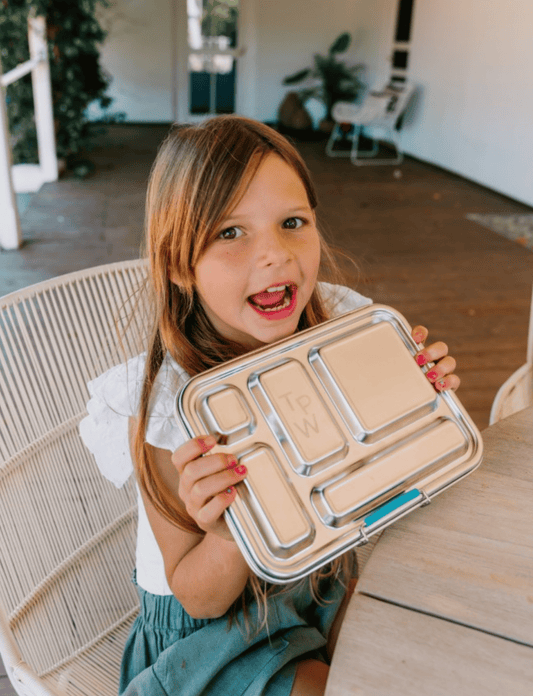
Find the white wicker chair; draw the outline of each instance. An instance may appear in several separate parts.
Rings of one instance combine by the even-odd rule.
[[[533,291],[532,293],[529,326],[526,363],[513,373],[500,388],[493,402],[490,415],[489,424],[492,424],[509,416],[533,404]]]
[[[403,153],[401,148],[400,131],[407,108],[415,92],[414,86],[409,83],[398,85],[389,85],[379,91],[370,91],[361,105],[348,102],[338,102],[333,106],[332,114],[335,124],[326,146],[326,152],[330,157],[349,156],[354,165],[365,165],[400,164],[403,160]],[[360,140],[362,135],[369,137],[365,129],[377,129],[383,132],[384,138],[394,146],[395,156],[378,158],[379,144],[375,138],[370,138],[373,148],[366,150],[360,150]],[[341,149],[336,147],[344,136],[344,126],[350,126],[349,140],[351,144],[350,149]]]
[[[136,291],[146,275],[143,261],[130,261],[94,268],[45,281],[0,299],[0,650],[9,679],[21,696],[116,696],[120,661],[125,640],[138,610],[138,598],[130,579],[135,562],[136,495],[133,479],[120,491],[103,478],[79,436],[77,426],[86,413],[87,381],[126,359],[118,346],[115,321],[125,329],[124,347],[126,358],[142,352],[143,320],[127,321],[137,300]]]

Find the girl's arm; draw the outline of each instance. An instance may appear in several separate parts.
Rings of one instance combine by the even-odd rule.
[[[189,533],[172,524],[161,515],[141,491],[147,515],[164,560],[166,577],[170,588],[187,613],[194,618],[216,618],[222,616],[243,591],[249,576],[250,570],[236,544],[227,530],[223,536],[209,531],[204,535]],[[173,454],[168,451],[148,446],[161,482],[185,512],[185,506],[179,495],[180,476],[172,460]],[[194,453],[197,446],[197,456],[203,453],[196,440],[190,440],[183,446]],[[243,478],[230,469],[224,472],[232,485]],[[134,419],[130,419],[130,441],[133,435],[135,424]],[[224,529],[225,524],[222,517],[220,529]]]

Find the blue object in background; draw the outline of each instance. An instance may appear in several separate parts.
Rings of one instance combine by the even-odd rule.
[[[16,194],[16,198],[17,206],[19,212],[19,216],[22,217],[29,205],[33,194],[29,193],[23,193],[19,194]]]

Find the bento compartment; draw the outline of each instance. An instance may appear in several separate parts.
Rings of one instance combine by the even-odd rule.
[[[254,416],[241,391],[235,386],[224,384],[202,394],[199,400],[198,412],[208,431],[218,437],[219,443],[229,445],[239,441],[253,433],[256,427]]]
[[[263,541],[272,555],[279,558],[287,558],[312,544],[316,532],[302,501],[284,472],[273,450],[265,445],[261,445],[239,457],[239,464],[244,464],[249,472],[239,488],[241,498]]]
[[[316,348],[310,352],[310,361],[356,440],[372,444],[431,412],[436,408],[438,397],[434,389],[415,362],[406,345],[391,323],[384,322],[368,324],[355,332]]]
[[[312,475],[342,460],[349,449],[345,438],[305,369],[299,361],[292,359],[262,371],[255,372],[250,378],[250,388],[270,427],[274,432],[289,462],[295,471],[303,475]]]
[[[408,489],[433,472],[460,458],[468,449],[468,440],[455,422],[442,417],[420,432],[415,433],[383,451],[368,459],[358,462],[358,468],[346,471],[314,488],[311,495],[312,502],[324,524],[335,527],[340,527],[367,514],[393,496]]]

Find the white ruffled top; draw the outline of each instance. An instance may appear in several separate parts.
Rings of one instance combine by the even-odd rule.
[[[115,366],[88,384],[90,399],[87,406],[88,416],[81,421],[79,428],[82,440],[94,456],[101,473],[118,488],[122,487],[133,472],[133,467],[128,438],[128,418],[137,414],[142,386],[146,353],[142,353],[125,363]],[[185,438],[175,420],[174,403],[177,391],[190,377],[180,365],[167,353],[154,384],[147,424],[146,442],[158,448],[173,451],[185,442]],[[155,595],[168,595],[172,594],[165,575],[163,558],[149,523],[140,493],[137,487],[137,498],[139,507],[136,552],[137,583],[145,590]],[[318,285],[327,304],[333,317],[372,303],[370,299],[346,287],[323,282]]]

